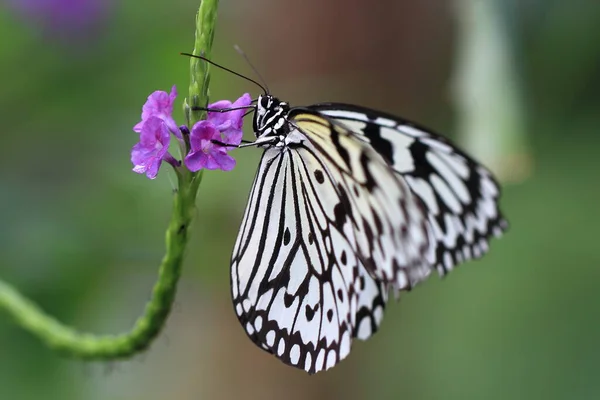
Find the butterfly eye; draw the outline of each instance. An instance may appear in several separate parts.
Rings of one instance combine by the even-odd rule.
[[[266,97],[261,96],[259,102],[261,107],[264,108],[268,108],[269,106],[270,102],[269,98],[265,96]]]

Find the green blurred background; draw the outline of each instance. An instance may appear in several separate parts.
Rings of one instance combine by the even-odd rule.
[[[165,330],[148,351],[126,362],[90,363],[60,358],[0,313],[0,399],[329,399],[333,398],[436,399],[600,399],[600,313],[599,186],[600,114],[600,3],[593,0],[496,0],[464,0],[462,5],[495,4],[494,15],[502,20],[515,74],[507,85],[518,83],[520,130],[505,132],[507,145],[498,147],[493,164],[506,182],[501,206],[512,224],[508,235],[491,243],[491,251],[483,260],[467,264],[440,281],[436,276],[388,307],[382,328],[368,343],[356,343],[350,356],[333,370],[310,377],[277,361],[248,340],[232,309],[229,288],[229,259],[260,151],[251,149],[235,152],[240,167],[229,173],[206,173],[198,200],[198,211],[175,307]],[[132,172],[128,154],[137,137],[130,129],[139,119],[141,107],[149,92],[176,84],[180,92],[175,115],[182,122],[181,101],[187,91],[189,61],[177,53],[191,50],[197,1],[5,0],[0,7],[0,114],[3,120],[0,141],[0,275],[66,323],[95,333],[115,333],[128,330],[148,298],[164,248],[163,236],[169,217],[173,178],[165,168],[154,182]],[[469,112],[458,108],[452,82],[461,48],[468,42],[459,33],[461,24],[473,23],[453,1],[265,0],[221,2],[213,58],[237,71],[250,71],[231,46],[239,43],[265,77],[274,93],[296,105],[338,100],[383,109],[423,123],[471,145],[459,130]],[[236,98],[244,91],[258,91],[236,77],[213,70],[212,99]],[[488,102],[490,132],[500,125],[494,107],[502,81],[479,85],[477,102]]]

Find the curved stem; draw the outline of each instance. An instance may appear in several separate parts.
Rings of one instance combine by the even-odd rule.
[[[175,294],[188,237],[188,231],[193,216],[196,193],[201,175],[194,177],[190,174],[182,174],[179,180],[179,189],[174,195],[172,219],[166,232],[166,253],[161,264],[157,281],[153,289],[151,298],[130,332],[118,335],[96,335],[80,332],[59,322],[8,284],[0,280],[0,309],[5,309],[19,325],[36,336],[51,348],[70,356],[85,359],[111,359],[128,357],[147,348],[163,327],[171,309]]]

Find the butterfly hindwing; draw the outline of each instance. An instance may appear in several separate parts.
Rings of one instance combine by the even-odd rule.
[[[343,232],[356,238],[355,248],[364,265],[374,278],[397,289],[409,289],[414,285],[427,277],[431,268],[425,257],[430,248],[425,211],[419,199],[413,195],[403,178],[395,174],[383,158],[373,150],[371,146],[346,129],[313,112],[300,109],[293,109],[289,116],[291,123],[306,135],[307,140],[315,153],[325,160],[325,172],[335,182],[341,201],[337,208],[346,212],[340,214],[342,219],[347,218],[349,223],[343,226],[352,232]]]
[[[456,265],[473,258],[480,258],[488,249],[488,241],[491,236],[500,236],[507,227],[507,222],[502,216],[497,203],[500,193],[499,186],[490,172],[443,137],[415,124],[387,114],[365,108],[342,104],[330,103],[315,105],[310,108],[337,121],[368,141],[396,171],[406,179],[412,191],[418,195],[428,209],[428,219],[435,242],[434,250],[428,258],[436,267],[440,274],[445,274]]]

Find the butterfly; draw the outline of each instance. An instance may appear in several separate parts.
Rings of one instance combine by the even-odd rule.
[[[435,270],[443,275],[462,262],[482,256],[488,249],[490,236],[500,236],[507,226],[498,208],[499,186],[490,172],[441,136],[400,118],[357,106],[331,103],[302,107],[292,107],[270,95],[258,96],[253,122],[256,140],[253,144],[264,149],[231,259],[231,288],[236,315],[252,341],[287,364],[314,373],[330,368],[349,355],[353,339],[367,340],[377,330],[382,320],[389,291],[409,290]]]
[[[487,252],[489,238],[501,236],[508,226],[498,207],[500,187],[489,171],[442,136],[409,121],[378,111],[352,105],[328,103],[296,108],[269,94],[268,89],[253,80],[203,58],[198,57],[258,85],[264,92],[252,106],[255,141],[247,144],[264,149],[231,257],[231,289],[235,313],[250,339],[258,346],[287,364],[312,374],[331,368],[348,356],[354,339],[365,340],[377,331],[382,321],[389,293],[409,290],[436,270],[442,276],[461,263],[480,257]]]

